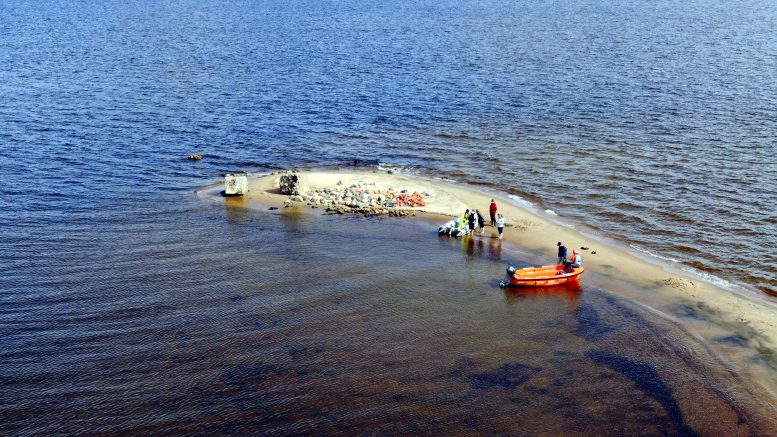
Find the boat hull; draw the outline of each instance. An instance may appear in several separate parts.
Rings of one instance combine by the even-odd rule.
[[[563,264],[556,266],[548,266],[520,269],[513,272],[509,268],[507,276],[500,285],[504,287],[508,286],[515,287],[548,287],[561,285],[579,281],[579,277],[584,271],[584,267],[573,268],[571,272],[565,272]]]

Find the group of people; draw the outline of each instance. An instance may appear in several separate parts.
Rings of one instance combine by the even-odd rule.
[[[482,235],[485,231],[485,219],[479,210],[473,210],[467,209],[459,218],[460,223],[467,223],[467,230],[466,235],[474,235],[476,228],[479,229],[479,233]],[[501,241],[503,237],[503,233],[505,221],[504,216],[497,213],[498,208],[494,199],[491,199],[491,203],[489,207],[490,221],[490,225],[497,227],[498,233],[498,237]]]
[[[558,256],[557,265],[564,265],[564,272],[572,272],[573,268],[578,268],[582,266],[582,258],[578,250],[573,250],[572,256],[568,261],[567,258],[568,251],[564,243],[560,241],[557,243],[558,251]]]
[[[481,235],[485,233],[486,222],[484,217],[479,210],[472,210],[468,209],[459,216],[440,226],[438,233],[458,237],[468,235],[473,235],[478,228]],[[497,213],[498,208],[494,199],[492,199],[489,209],[491,226],[495,226],[498,231],[498,237],[501,241],[503,237],[503,232],[505,224],[505,219],[503,215]]]
[[[480,235],[484,234],[486,225],[484,216],[477,210],[472,210],[468,209],[458,217],[439,227],[439,233],[457,237],[467,235],[473,235],[478,228]],[[571,258],[567,259],[568,255],[568,249],[560,240],[557,244],[558,250],[558,256],[557,265],[564,265],[563,271],[568,273],[572,272],[574,268],[578,268],[582,266],[582,258],[578,250],[573,250]],[[498,213],[498,207],[494,199],[492,199],[489,207],[490,221],[490,225],[496,227],[498,231],[498,238],[503,240],[503,232],[505,224],[505,219],[503,215]]]

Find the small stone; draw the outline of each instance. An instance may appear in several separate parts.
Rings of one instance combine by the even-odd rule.
[[[280,208],[276,207],[269,207],[269,210],[277,210]]]

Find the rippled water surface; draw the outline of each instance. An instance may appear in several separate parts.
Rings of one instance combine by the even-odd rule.
[[[613,432],[584,419],[606,410],[622,434],[704,431],[705,411],[688,409],[691,381],[681,379],[682,354],[658,341],[643,355],[629,334],[655,328],[649,321],[624,322],[624,333],[611,329],[630,313],[603,291],[531,297],[498,294],[490,281],[501,274],[505,253],[491,246],[417,245],[429,236],[424,226],[368,221],[343,228],[336,219],[284,217],[213,206],[190,196],[193,188],[233,170],[262,171],[291,166],[385,165],[508,191],[583,227],[730,281],[773,293],[777,288],[777,212],[772,202],[777,173],[777,3],[770,1],[477,2],[71,1],[36,2],[5,0],[0,3],[0,316],[2,347],[0,415],[2,429],[33,432],[214,430],[244,432],[260,424],[280,433],[374,429],[413,432],[423,429],[507,432],[519,423],[531,432]],[[749,423],[710,380],[709,372],[698,372],[699,389],[724,423]],[[580,375],[562,372],[567,367],[584,369],[596,392],[565,394],[559,387],[584,389]],[[604,393],[625,404],[596,406],[581,400]],[[204,153],[204,161],[185,161],[190,153]]]
[[[36,243],[27,248],[14,241],[13,270],[2,277],[0,431],[41,435],[85,433],[212,433],[285,435],[305,433],[515,433],[640,433],[671,434],[758,432],[765,422],[756,398],[706,351],[665,322],[651,320],[603,290],[572,288],[530,292],[501,291],[496,284],[505,263],[523,263],[520,253],[492,239],[462,241],[436,238],[433,223],[254,211],[191,199],[168,207],[155,200],[121,217],[75,220],[26,237]]]
[[[776,264],[777,214],[771,199],[777,171],[773,155],[777,149],[777,4],[767,1],[496,2],[214,2],[208,1],[50,2],[42,4],[10,0],[0,5],[0,136],[4,198],[17,218],[20,211],[37,221],[40,211],[56,207],[63,214],[86,203],[184,188],[226,170],[260,170],[269,167],[340,164],[357,158],[490,185],[524,197],[601,232],[722,277],[775,291]],[[197,151],[208,158],[194,166],[180,158]],[[33,180],[39,190],[21,195],[20,180]]]

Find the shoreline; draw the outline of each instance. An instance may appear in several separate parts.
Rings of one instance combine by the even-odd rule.
[[[319,171],[301,171],[313,188],[331,188],[339,182],[345,185],[361,181],[382,189],[391,186],[430,194],[425,207],[403,208],[417,218],[438,225],[467,208],[487,210],[491,198],[496,199],[501,214],[508,220],[503,241],[531,253],[533,261],[547,265],[555,262],[556,241],[563,241],[570,251],[587,246],[590,250],[580,250],[587,273],[581,282],[618,294],[668,319],[703,341],[723,360],[747,365],[737,365],[737,371],[749,380],[757,381],[770,400],[766,401],[772,410],[777,410],[777,382],[773,382],[777,364],[777,324],[773,319],[775,304],[759,296],[742,294],[722,287],[690,272],[650,259],[617,241],[590,235],[513,202],[508,195],[469,186],[461,186],[448,182],[388,173],[380,170],[365,171],[323,170]],[[249,192],[245,196],[224,198],[229,206],[259,209],[278,208],[277,212],[309,212],[324,213],[324,207],[297,202],[288,203],[288,195],[281,194],[278,185],[279,173],[255,176],[249,179]],[[485,234],[465,238],[482,239],[496,236],[496,229],[487,225]],[[212,185],[206,194],[213,195],[217,185]]]

